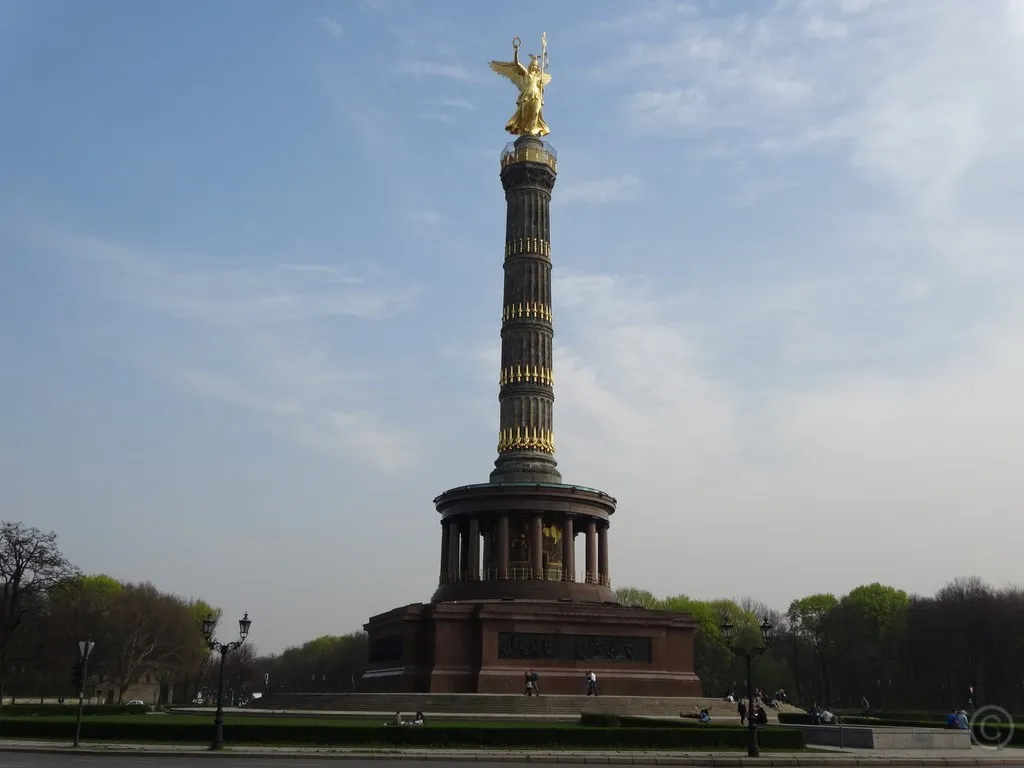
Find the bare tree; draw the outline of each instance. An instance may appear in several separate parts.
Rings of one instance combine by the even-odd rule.
[[[255,665],[257,657],[257,651],[253,645],[246,643],[226,656],[224,662],[224,679],[226,687],[234,691],[236,698],[245,689],[262,690],[262,682],[255,677]],[[216,661],[208,666],[204,680],[204,688],[208,691],[217,689],[219,673],[220,657],[216,656]]]
[[[119,687],[119,702],[130,685],[136,683],[141,673],[160,668],[179,668],[182,663],[192,658],[202,640],[199,626],[194,623],[188,606],[177,597],[159,592],[151,583],[133,585],[129,584],[116,594],[110,607],[104,639],[103,669]]]
[[[56,534],[29,527],[19,522],[0,522],[0,701],[3,695],[4,678],[9,653],[26,621],[34,613],[42,610],[49,591],[58,584],[76,576],[78,572],[58,549]]]

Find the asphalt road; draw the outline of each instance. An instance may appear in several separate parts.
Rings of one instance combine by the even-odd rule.
[[[0,768],[171,768],[186,763],[213,768],[345,768],[411,768],[415,766],[429,766],[436,768],[438,761],[419,761],[347,760],[283,757],[275,758],[249,757],[223,757],[211,758],[200,755],[170,757],[114,754],[93,756],[53,754],[11,753],[0,752]],[[535,768],[536,764],[494,763],[473,763],[478,768]]]

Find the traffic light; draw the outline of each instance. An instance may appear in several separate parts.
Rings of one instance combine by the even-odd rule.
[[[83,685],[82,669],[82,665],[80,662],[72,666],[72,682],[75,691],[80,691]]]

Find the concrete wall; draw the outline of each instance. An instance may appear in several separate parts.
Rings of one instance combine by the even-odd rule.
[[[806,745],[827,746],[866,749],[899,750],[936,750],[971,749],[971,736],[969,730],[950,730],[938,728],[882,727],[861,726],[807,725],[787,726],[803,731]]]
[[[951,730],[936,728],[913,728],[881,727],[874,729],[874,748],[889,750],[952,749],[960,749],[969,750],[971,746],[971,730]]]

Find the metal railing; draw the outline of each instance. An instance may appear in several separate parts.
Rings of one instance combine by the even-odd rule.
[[[594,572],[590,573],[584,571],[572,572],[559,567],[550,567],[537,576],[531,567],[509,567],[503,579],[497,568],[481,568],[479,578],[472,578],[468,571],[451,572],[444,570],[440,572],[439,585],[474,582],[515,581],[552,581],[559,582],[563,581],[598,585],[610,587],[611,583],[608,575]]]
[[[553,170],[557,172],[557,153],[553,147],[546,142],[542,142],[543,148],[539,150],[534,148],[526,147],[516,147],[514,142],[506,145],[502,152],[500,161],[502,169],[512,164],[522,162],[533,162],[547,165]]]

